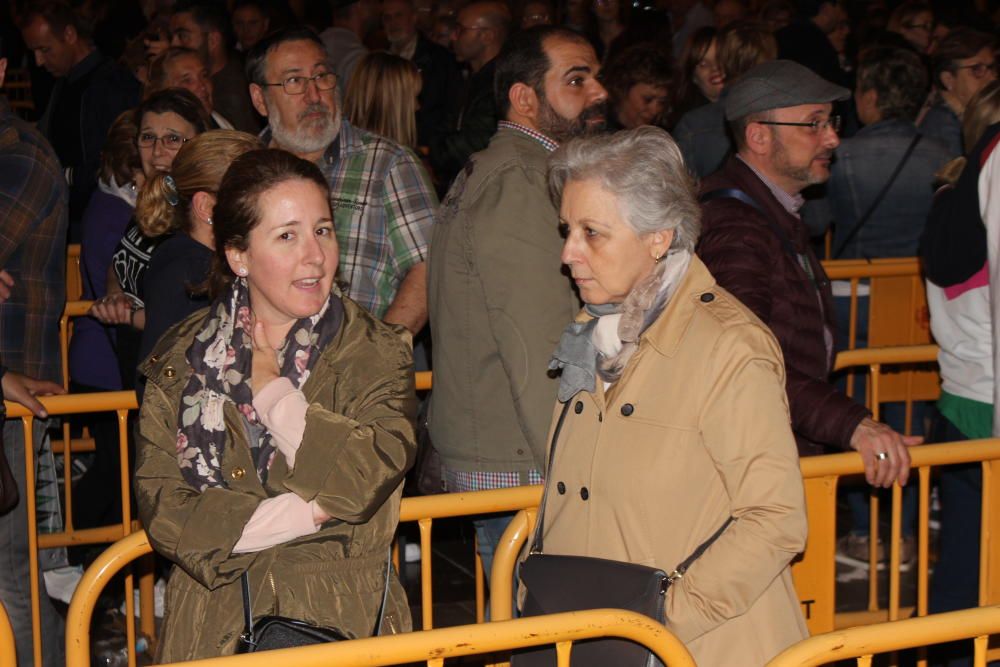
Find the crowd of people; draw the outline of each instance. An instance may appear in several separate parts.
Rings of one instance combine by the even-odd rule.
[[[808,536],[798,457],[854,449],[864,461],[865,481],[844,493],[851,517],[837,554],[862,565],[870,551],[868,494],[909,480],[912,445],[986,437],[993,433],[1000,322],[988,285],[1000,278],[1000,82],[996,82],[1000,11],[988,3],[863,0],[592,0],[176,0],[15,0],[0,7],[0,84],[17,70],[17,111],[0,95],[0,367],[4,395],[35,412],[35,460],[53,467],[42,395],[135,389],[141,412],[129,422],[130,460],[121,462],[114,414],[84,419],[97,448],[74,487],[73,526],[84,529],[121,521],[122,502],[134,502],[156,551],[171,563],[158,661],[177,661],[233,653],[241,643],[243,598],[257,617],[279,614],[355,637],[412,629],[405,592],[386,565],[406,473],[418,459],[443,493],[545,484],[537,541],[548,553],[587,556],[671,569],[695,551],[699,557],[668,591],[663,620],[703,665],[760,665],[808,634],[788,568]],[[864,404],[863,382],[852,391],[831,373],[837,351],[867,344],[869,285],[854,287],[860,318],[851,323],[852,286],[828,279],[820,262],[824,235],[833,259],[921,257],[943,385],[937,404],[885,405],[877,422]],[[938,477],[942,527],[930,601],[932,612],[975,606],[978,600],[980,471],[973,465],[945,468]],[[14,627],[20,666],[31,660],[27,517],[23,501],[0,519],[0,596]],[[57,332],[65,295],[66,247],[76,242],[88,314],[76,321],[64,378]],[[42,561],[51,598],[69,596],[82,555],[53,548]],[[45,667],[63,663],[61,617],[49,596],[41,596]],[[473,521],[485,570],[512,515],[490,515]],[[23,490],[25,442],[19,421],[4,423],[4,452]],[[915,559],[916,493],[904,492],[902,562]],[[433,389],[421,407],[413,385],[413,368],[433,370]],[[116,494],[120,466],[134,471],[133,498]],[[941,664],[960,664],[968,650],[959,645],[932,656]],[[57,501],[47,521],[62,521]]]

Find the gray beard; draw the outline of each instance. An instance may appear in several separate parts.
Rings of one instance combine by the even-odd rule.
[[[270,126],[272,133],[272,138],[279,147],[301,156],[319,152],[324,150],[338,137],[342,119],[339,103],[333,114],[324,127],[314,133],[287,128],[283,119],[277,109],[273,110],[270,117]]]

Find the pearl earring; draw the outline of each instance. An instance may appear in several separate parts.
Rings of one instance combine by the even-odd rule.
[[[213,221],[211,217],[208,217],[206,221],[209,226],[213,225]]]
[[[243,277],[247,276],[248,272],[246,268],[247,267],[240,267],[238,271],[238,274],[242,277]]]

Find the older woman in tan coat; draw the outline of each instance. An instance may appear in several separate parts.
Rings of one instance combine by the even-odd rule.
[[[550,449],[551,465],[546,482],[543,539],[546,553],[597,557],[657,567],[669,573],[731,517],[735,520],[666,593],[666,624],[688,647],[699,665],[713,667],[759,666],[807,634],[788,564],[804,548],[807,530],[802,481],[787,408],[782,357],[773,335],[752,313],[718,285],[693,251],[699,230],[699,213],[693,182],[672,139],[662,130],[647,127],[603,137],[570,142],[550,158],[550,183],[566,238],[562,256],[588,306],[564,335],[551,365],[563,369],[555,420],[567,409]]]

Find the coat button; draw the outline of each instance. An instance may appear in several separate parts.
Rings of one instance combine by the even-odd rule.
[[[713,301],[715,297],[713,293],[705,293],[700,296],[700,300],[704,303],[709,303]]]
[[[574,406],[574,410],[576,414],[581,414],[583,411],[584,407],[582,401],[577,401]]]
[[[599,422],[603,422],[603,415],[604,414],[600,413],[598,415],[598,420]]]
[[[173,379],[176,375],[176,370],[171,366],[167,366],[164,370],[164,375],[168,378]]]
[[[154,355],[150,357],[150,363],[154,364],[158,362],[160,358],[160,356],[158,355]]]
[[[627,403],[621,406],[621,414],[627,417],[633,414],[634,410],[634,405]]]
[[[586,487],[582,487],[580,491],[580,495],[581,497],[584,501],[588,500],[589,496],[589,492],[587,488]]]
[[[522,455],[524,454],[524,450],[522,449],[517,449],[516,452],[518,455]]]
[[[240,467],[235,467],[231,472],[231,477],[235,480],[239,480],[243,478],[245,474],[244,468]]]
[[[565,483],[561,481],[557,483],[557,490],[560,495],[561,495],[565,494],[566,490],[566,488]]]

